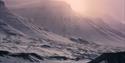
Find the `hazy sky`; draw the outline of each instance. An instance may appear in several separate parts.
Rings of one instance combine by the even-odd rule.
[[[101,10],[105,11],[103,10],[107,11],[107,13],[112,15],[121,20],[123,20],[124,19],[125,21],[124,17],[125,18],[125,0],[105,0],[99,0],[101,1],[102,1],[102,2],[104,8]],[[104,2],[103,4],[103,2],[103,1],[105,1]]]
[[[116,19],[123,20],[121,21],[125,20],[125,0],[66,0],[64,1],[69,1],[71,5],[72,2],[72,6],[76,7],[75,6],[78,8],[75,8],[78,12],[80,8],[82,10],[79,12],[83,12],[83,15],[85,13],[89,13],[89,15],[93,14],[91,15],[96,15],[97,13],[97,15],[101,13],[102,14],[108,14],[114,16]]]
[[[111,15],[117,19],[123,21],[125,21],[125,0],[62,0],[64,1],[68,2],[75,11],[78,11],[83,14],[88,15],[86,14],[91,15],[97,15],[100,14],[98,15],[103,14]],[[19,2],[23,3],[22,1],[26,1],[24,3],[28,2],[27,3],[35,1],[33,2],[37,1],[41,1],[39,0],[31,0],[33,1],[29,0],[5,0],[11,2],[11,1],[15,1],[19,3],[21,3]],[[61,0],[57,0],[57,1],[61,1]],[[18,3],[17,5],[19,5]]]

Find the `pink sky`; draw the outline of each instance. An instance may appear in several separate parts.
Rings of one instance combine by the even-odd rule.
[[[117,18],[121,20],[124,20],[125,21],[124,17],[125,19],[125,0],[103,0],[105,1],[104,5],[105,7],[111,15],[113,15]]]

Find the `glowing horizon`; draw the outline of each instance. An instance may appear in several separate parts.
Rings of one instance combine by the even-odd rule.
[[[125,5],[125,1],[123,0],[62,0],[68,3],[68,5],[69,3],[72,9],[80,14],[82,14],[88,16],[92,16],[96,17],[97,16],[101,16],[106,15],[104,14],[110,15],[114,17],[119,20],[124,21],[125,21],[124,17],[125,19],[125,7],[124,9]]]
[[[82,13],[86,10],[87,6],[84,2],[83,4],[84,0],[63,0],[66,2],[69,4],[70,4],[71,8],[75,11],[81,13]]]

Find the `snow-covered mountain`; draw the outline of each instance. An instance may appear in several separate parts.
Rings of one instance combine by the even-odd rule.
[[[0,63],[37,63],[35,62],[41,63],[62,63],[69,63],[74,62],[79,63],[77,62],[81,63],[85,60],[83,59],[88,59],[90,60],[96,57],[100,54],[104,52],[109,52],[124,51],[125,49],[121,47],[108,46],[104,46],[93,42],[93,41],[89,40],[91,41],[82,38],[71,36],[70,38],[64,37],[60,35],[53,33],[45,29],[45,28],[38,25],[35,25],[38,23],[34,21],[32,22],[25,18],[16,15],[12,12],[5,6],[4,2],[0,0]],[[80,60],[82,61],[77,61]]]
[[[105,45],[109,45],[120,46],[124,47],[125,41],[125,24],[121,23],[122,22],[114,19],[115,18],[110,17],[107,15],[102,18],[103,17],[97,18],[89,18],[80,16],[75,13],[74,12],[69,5],[64,2],[58,1],[46,0],[42,0],[30,1],[28,0],[16,1],[12,0],[14,1],[8,1],[11,2],[8,6],[12,11],[22,16],[27,17],[27,18],[32,20],[32,24],[33,23],[39,27],[43,27],[50,31],[55,33],[58,34],[65,36],[69,36],[82,37],[84,39],[98,43]],[[20,4],[15,4],[18,3],[19,3],[20,1]],[[15,2],[17,3],[14,3]],[[11,4],[12,3],[14,4]],[[15,5],[17,6],[14,6]],[[30,11],[31,10],[33,11]]]

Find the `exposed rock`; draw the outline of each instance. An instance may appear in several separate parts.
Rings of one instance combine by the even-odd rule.
[[[48,57],[47,58],[47,59],[52,60],[69,60],[70,58],[63,56],[50,56]]]
[[[8,56],[17,58],[21,58],[25,60],[28,60],[32,62],[36,62],[42,60],[44,60],[43,57],[35,53],[13,53],[6,51],[0,51],[0,56],[7,57]]]

